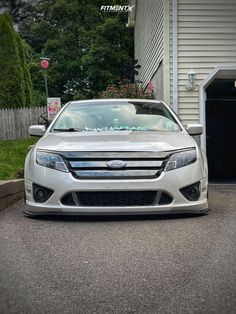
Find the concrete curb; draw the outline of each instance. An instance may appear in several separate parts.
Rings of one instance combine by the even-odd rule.
[[[0,210],[2,210],[10,205],[23,198],[24,196],[24,180],[22,179],[15,179],[17,180],[0,181]]]

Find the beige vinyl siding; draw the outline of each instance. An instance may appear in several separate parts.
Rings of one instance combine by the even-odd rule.
[[[178,79],[179,101],[179,115],[184,124],[198,122],[199,120],[199,86],[206,77],[212,72],[215,67],[232,64],[236,64],[236,0],[226,0],[222,1],[218,0],[178,0]],[[188,73],[192,68],[196,74],[196,82],[197,88],[193,91],[187,91],[185,85]],[[170,34],[170,74],[171,84],[170,88],[171,94],[171,103],[172,101],[172,34]],[[172,21],[172,13],[170,9],[170,21]]]
[[[135,33],[135,56],[139,61],[141,68],[139,71],[139,76],[135,78],[142,80],[144,88],[147,84],[153,76],[157,70],[163,58],[164,47],[163,46],[163,16],[164,12],[163,5],[163,1],[167,0],[136,0],[136,10]]]

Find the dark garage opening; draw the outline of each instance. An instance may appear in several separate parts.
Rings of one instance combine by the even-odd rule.
[[[236,90],[235,83],[236,79],[215,79],[206,89],[207,96],[206,107],[206,143],[209,172],[209,182],[236,182]]]

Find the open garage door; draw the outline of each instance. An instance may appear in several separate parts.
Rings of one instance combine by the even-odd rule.
[[[212,182],[232,182],[236,183],[236,86],[236,79],[215,79],[206,89],[207,98],[206,103],[206,146],[209,170],[209,180]]]

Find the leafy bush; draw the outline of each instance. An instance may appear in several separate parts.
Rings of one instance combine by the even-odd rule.
[[[136,84],[124,84],[126,85],[117,86],[113,85],[109,85],[106,90],[102,92],[99,94],[99,98],[131,98],[152,99],[154,98],[152,93],[149,91],[145,91],[140,87]]]

